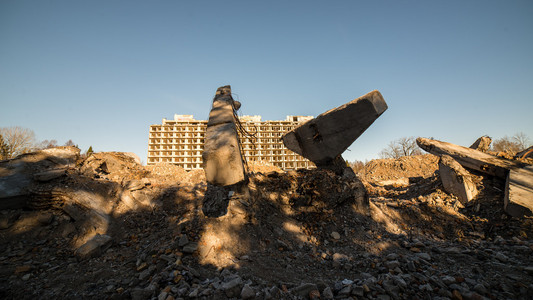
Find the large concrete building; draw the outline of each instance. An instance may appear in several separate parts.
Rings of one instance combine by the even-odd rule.
[[[173,120],[162,119],[162,125],[150,125],[147,165],[151,165],[159,163],[171,163],[179,166],[187,170],[202,168],[202,157],[207,121],[203,120],[195,120],[192,115],[175,115]],[[262,121],[260,116],[244,116],[239,118],[241,125],[251,136],[239,132],[241,146],[244,159],[248,161],[265,161],[284,170],[293,170],[301,168],[312,168],[315,164],[286,148],[281,139],[283,135],[303,122],[313,118],[309,116],[289,116],[283,121]]]

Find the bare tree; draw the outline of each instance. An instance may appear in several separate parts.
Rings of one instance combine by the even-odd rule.
[[[356,160],[352,162],[347,162],[348,165],[353,169],[355,173],[357,173],[363,169],[364,169],[365,165],[365,162],[359,161],[360,160]]]
[[[70,139],[63,145],[66,146],[75,146],[74,142]]]
[[[3,160],[8,159],[8,146],[6,142],[5,142],[3,137],[0,133],[0,160]]]
[[[502,138],[495,140],[492,144],[492,151],[505,152],[516,153],[528,147],[529,145],[529,138],[523,133],[521,132],[516,134],[512,137],[505,136]]]
[[[382,158],[398,158],[403,156],[407,156],[423,154],[416,143],[416,137],[403,137],[393,141],[388,144],[387,148],[383,149],[378,155]]]
[[[519,151],[527,148],[531,145],[529,137],[524,133],[522,132],[518,132],[520,133],[517,133],[512,137],[513,141],[517,143],[518,147],[520,148]]]
[[[4,142],[7,147],[7,153],[6,157],[9,159],[25,153],[30,152],[34,150],[36,145],[35,140],[35,133],[29,129],[16,126],[17,127],[8,127],[0,128],[0,133],[3,137]]]
[[[37,148],[40,149],[46,149],[53,148],[58,146],[57,141],[58,140],[42,140],[44,141],[40,142]]]

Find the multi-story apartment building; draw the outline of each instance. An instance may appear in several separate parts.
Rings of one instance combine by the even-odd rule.
[[[170,163],[175,164],[187,170],[202,168],[202,157],[207,121],[203,120],[195,120],[192,115],[175,115],[173,120],[162,119],[162,125],[150,125],[147,165],[151,165],[159,163]],[[265,161],[284,170],[293,170],[301,168],[311,168],[315,167],[313,163],[285,147],[281,139],[284,134],[304,122],[312,118],[311,116],[289,116],[283,121],[261,121],[261,116],[244,116],[239,118],[241,125],[249,135],[239,132],[242,153],[245,160],[250,161]]]

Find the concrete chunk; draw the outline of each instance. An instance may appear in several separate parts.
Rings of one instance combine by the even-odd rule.
[[[234,123],[223,124],[207,127],[203,156],[205,173],[207,182],[215,185],[224,186],[235,184],[245,179],[244,168],[240,151],[236,127]]]
[[[286,134],[282,138],[284,143],[287,148],[311,160],[318,166],[326,166],[332,164],[387,108],[387,105],[381,94],[377,91],[373,91],[365,95],[336,108],[332,109],[301,125]]]
[[[432,154],[440,156],[443,155],[448,155],[452,157],[464,167],[478,171],[504,179],[506,179],[509,169],[520,168],[524,166],[524,164],[517,161],[514,161],[495,156],[476,150],[445,142],[424,138],[418,138],[416,141],[419,147]]]
[[[509,172],[506,182],[506,187],[504,199],[504,210],[510,215],[515,217],[528,216],[533,215],[533,164],[520,169],[514,169]]]
[[[231,86],[225,86],[217,89],[207,127],[203,154],[204,168],[207,182],[214,185],[223,186],[232,185],[241,182],[245,179],[245,174],[243,161],[240,150],[240,146],[237,132],[236,121],[233,112],[235,106],[235,102],[231,96]]]
[[[489,148],[492,141],[493,140],[489,137],[487,136],[483,136],[479,138],[468,148],[479,150],[478,151],[486,152]]]
[[[456,196],[462,204],[465,204],[477,196],[478,192],[476,186],[472,180],[472,176],[456,161],[448,155],[444,155],[440,157],[439,166],[440,177],[444,187],[447,192]]]

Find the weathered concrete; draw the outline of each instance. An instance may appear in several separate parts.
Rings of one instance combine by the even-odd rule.
[[[208,121],[203,156],[204,168],[207,182],[214,185],[225,186],[236,184],[245,180],[245,173],[243,161],[241,154],[235,119],[233,112],[234,107],[240,106],[240,103],[236,103],[231,96],[231,86],[225,86],[217,89]]]
[[[440,156],[443,155],[448,155],[452,157],[464,167],[475,170],[504,179],[507,178],[509,170],[523,167],[525,164],[495,156],[476,150],[445,142],[423,138],[417,138],[417,143],[422,149],[432,154]]]
[[[63,172],[68,167],[74,165],[79,156],[80,150],[74,147],[60,147],[56,148],[46,149],[21,155],[13,159],[0,161],[0,209],[14,209],[28,207],[32,187],[38,182],[51,180],[60,176],[59,173]]]
[[[325,167],[333,165],[339,165],[338,162],[342,159],[341,155],[382,113],[387,109],[387,105],[381,94],[376,90],[336,108],[332,109],[301,125],[286,134],[282,138],[285,146],[291,150],[307,158],[312,161],[319,167]]]
[[[489,148],[492,141],[493,140],[489,137],[487,136],[483,136],[479,138],[469,147],[469,148],[478,150],[484,152],[486,152]]]
[[[456,196],[462,204],[465,204],[476,197],[478,193],[475,183],[472,181],[472,177],[469,172],[464,169],[460,164],[448,155],[442,155],[439,161],[439,169],[440,177],[444,187],[447,192]]]
[[[533,215],[533,166],[516,161],[506,159],[487,154],[480,151],[444,142],[422,138],[418,138],[417,143],[422,149],[435,155],[448,155],[452,157],[464,167],[479,171],[494,176],[506,179],[506,183],[504,201],[504,209],[509,215],[517,217]]]
[[[520,169],[514,169],[510,171],[507,177],[505,194],[504,199],[504,210],[510,215],[516,217],[525,216],[523,215],[529,216],[533,215],[533,164]]]

